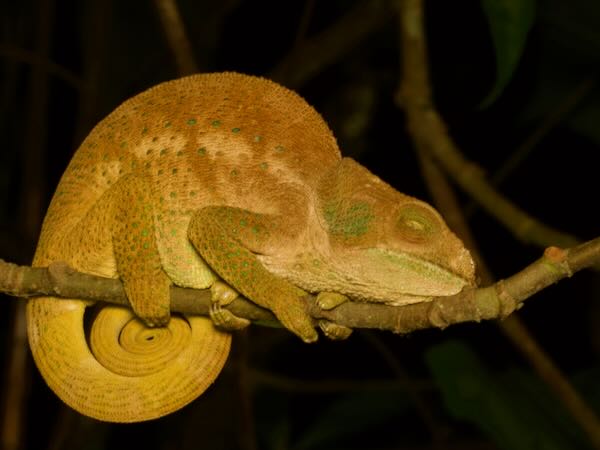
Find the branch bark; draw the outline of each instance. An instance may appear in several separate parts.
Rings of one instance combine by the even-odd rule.
[[[383,329],[402,334],[425,328],[443,328],[456,323],[504,318],[522,306],[523,301],[544,288],[587,267],[600,263],[600,237],[570,249],[548,247],[541,258],[510,277],[486,287],[466,290],[452,296],[435,298],[433,301],[397,307],[379,304],[348,302],[330,311],[321,310],[316,304],[315,297],[311,296],[307,299],[307,310],[314,319],[325,319],[353,328]],[[121,282],[117,279],[104,278],[77,272],[61,261],[53,263],[47,268],[34,268],[12,264],[0,260],[0,291],[18,297],[53,296],[64,298],[73,298],[128,305]],[[171,291],[171,308],[173,312],[207,316],[210,304],[210,291],[183,288],[172,286]],[[279,326],[272,313],[241,297],[226,308],[236,315],[246,318],[257,324]]]

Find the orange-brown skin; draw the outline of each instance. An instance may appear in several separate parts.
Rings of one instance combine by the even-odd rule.
[[[28,302],[29,338],[35,361],[50,387],[74,409],[102,420],[125,422],[153,419],[178,409],[201,394],[218,375],[229,353],[230,334],[216,329],[208,318],[169,318],[169,285],[199,288],[214,286],[218,277],[256,303],[272,310],[284,325],[308,343],[317,339],[312,319],[304,312],[303,299],[307,292],[336,293],[359,300],[403,304],[455,293],[473,280],[473,264],[468,253],[431,206],[396,191],[350,159],[342,159],[334,137],[321,117],[298,95],[268,80],[232,73],[191,76],[159,85],[125,102],[93,130],[75,154],[58,187],[47,214],[34,261],[37,267],[62,259],[80,271],[122,279],[135,315],[115,307],[104,310],[96,318],[89,339],[94,352],[89,351],[83,329],[84,302],[41,298]]]

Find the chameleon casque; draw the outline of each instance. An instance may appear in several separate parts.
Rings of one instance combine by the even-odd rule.
[[[344,300],[380,302],[401,305],[453,294],[474,281],[474,266],[470,254],[430,205],[398,192],[350,158],[342,158],[334,136],[320,115],[294,92],[266,79],[233,73],[195,75],[160,84],[126,101],[95,127],[76,152],[58,186],[46,216],[33,264],[44,267],[53,261],[64,261],[82,272],[121,279],[133,311],[108,305],[96,313],[89,333],[84,330],[84,311],[93,303],[44,297],[30,300],[27,305],[28,335],[34,359],[46,382],[63,401],[81,413],[104,421],[129,422],[148,420],[173,412],[199,396],[216,379],[229,353],[231,334],[221,329],[243,325],[243,319],[228,316],[220,307],[239,294],[272,311],[284,326],[308,343],[317,340],[315,325],[302,304],[308,292],[318,294],[323,307],[331,307]],[[211,288],[214,318],[169,316],[169,289],[171,284],[195,288]]]

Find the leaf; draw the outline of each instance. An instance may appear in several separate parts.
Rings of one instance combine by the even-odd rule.
[[[535,15],[535,0],[482,0],[482,7],[487,19],[496,55],[496,81],[491,91],[481,104],[482,109],[487,107],[497,99],[510,80],[517,66],[523,52],[529,31],[534,21]]]
[[[516,370],[502,377],[493,376],[483,365],[475,353],[464,344],[458,341],[449,341],[430,350],[426,356],[426,360],[442,393],[447,409],[453,417],[475,425],[501,449],[512,450],[565,450],[574,448],[585,449],[589,446],[577,427],[548,390],[530,375]]]

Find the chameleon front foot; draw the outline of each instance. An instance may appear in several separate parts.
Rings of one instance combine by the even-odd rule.
[[[221,330],[230,332],[240,330],[250,325],[250,320],[236,316],[230,311],[223,309],[223,306],[227,306],[240,294],[227,284],[221,281],[215,281],[211,287],[211,304],[209,310],[209,315],[214,325]]]

